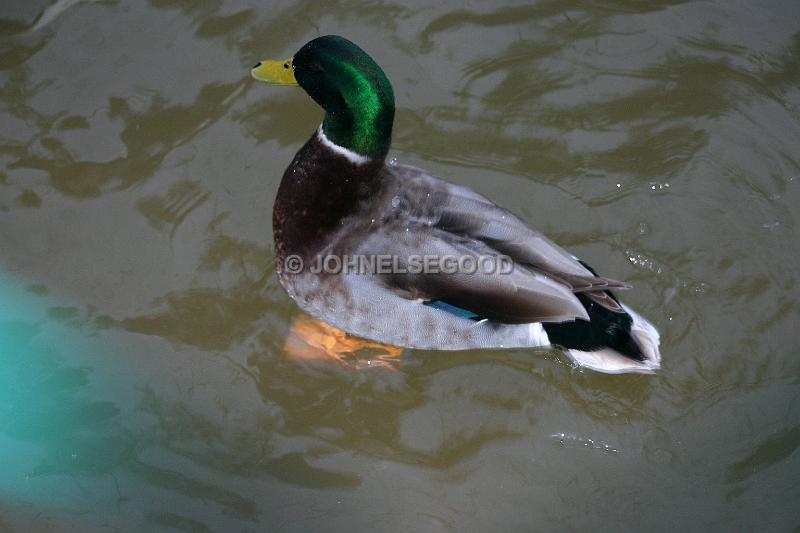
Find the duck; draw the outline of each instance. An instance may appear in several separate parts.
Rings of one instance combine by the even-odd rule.
[[[270,85],[301,87],[325,112],[324,118],[286,168],[279,185],[273,209],[273,229],[278,281],[303,312],[351,336],[400,348],[435,351],[497,349],[556,348],[567,354],[576,366],[606,373],[652,373],[660,368],[659,333],[651,323],[620,301],[615,291],[631,288],[627,283],[604,277],[508,210],[471,189],[431,175],[419,168],[388,161],[395,110],[393,87],[384,71],[362,48],[344,37],[328,34],[307,42],[290,59],[258,61],[251,69],[252,78]]]

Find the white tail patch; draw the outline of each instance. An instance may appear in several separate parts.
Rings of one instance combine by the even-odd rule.
[[[580,366],[601,372],[614,374],[623,373],[653,373],[659,369],[661,358],[659,350],[660,336],[655,327],[633,310],[622,304],[623,309],[633,318],[631,334],[640,347],[645,359],[644,361],[635,361],[610,348],[605,348],[593,351],[584,351],[572,349],[566,351],[573,361]]]
[[[548,336],[541,322],[539,322],[529,324],[529,335],[528,346],[533,347],[549,346],[551,344]]]

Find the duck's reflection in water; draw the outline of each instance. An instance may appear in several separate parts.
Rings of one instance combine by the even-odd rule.
[[[307,361],[334,361],[347,367],[357,369],[375,366],[394,367],[399,364],[399,357],[403,354],[403,349],[398,347],[371,341],[350,335],[319,320],[304,314],[295,317],[284,344],[283,351],[287,357],[298,360]]]

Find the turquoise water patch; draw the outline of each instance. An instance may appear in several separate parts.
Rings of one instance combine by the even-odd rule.
[[[132,441],[129,434],[120,428],[118,407],[92,386],[93,372],[84,363],[92,350],[99,350],[99,343],[87,336],[82,330],[63,326],[54,319],[46,301],[34,285],[33,290],[18,278],[0,274],[0,413],[0,455],[4,464],[0,481],[0,498],[5,508],[40,506],[56,508],[71,507],[86,497],[99,504],[110,495],[97,494],[115,485],[110,473],[114,465],[132,454]]]

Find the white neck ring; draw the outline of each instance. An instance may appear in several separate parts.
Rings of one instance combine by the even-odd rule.
[[[335,153],[344,157],[349,161],[357,165],[362,165],[372,161],[369,157],[364,156],[332,142],[324,133],[322,125],[320,125],[317,132],[318,138],[322,144]]]

